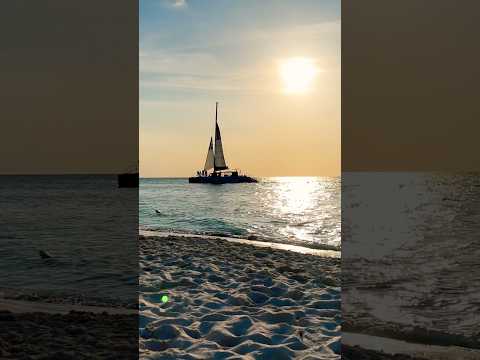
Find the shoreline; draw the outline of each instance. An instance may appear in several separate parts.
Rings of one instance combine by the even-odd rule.
[[[10,312],[16,314],[34,313],[57,314],[65,315],[71,312],[81,312],[98,314],[103,313],[114,315],[129,315],[138,314],[138,310],[119,307],[97,306],[54,303],[38,301],[28,301],[8,299],[0,299],[0,312]]]
[[[34,292],[17,289],[0,289],[0,359],[87,359],[92,357],[101,358],[130,359],[138,355],[138,309],[130,308],[97,300],[87,299],[83,302],[77,302],[78,298],[66,294],[51,296]]]
[[[350,352],[353,348],[358,353],[365,353],[374,352],[380,359],[384,358],[401,359],[400,355],[405,357],[405,359],[440,360],[455,360],[457,359],[470,360],[480,359],[480,349],[475,349],[449,345],[446,346],[416,343],[396,339],[350,332],[342,332],[342,346],[345,346]]]
[[[469,349],[480,352],[480,341],[477,336],[467,336],[463,334],[448,333],[430,329],[424,327],[412,326],[405,327],[398,323],[384,321],[377,318],[370,318],[369,321],[358,319],[354,320],[344,319],[343,326],[345,334],[355,334],[359,336],[366,336],[372,338],[385,339],[403,342],[417,346],[424,346],[426,347],[437,346],[441,348],[452,348],[450,347]]]
[[[317,256],[322,257],[337,258],[341,258],[341,250],[334,250],[327,246],[327,249],[323,249],[307,247],[295,244],[289,244],[281,242],[273,242],[257,240],[252,240],[233,237],[209,235],[191,234],[178,232],[147,230],[139,230],[139,236],[145,236],[162,237],[162,238],[171,236],[178,237],[196,239],[222,240],[240,244],[251,245],[263,248],[268,248],[292,252]]]
[[[138,309],[138,300],[134,302],[123,299],[119,299],[106,296],[100,297],[87,296],[82,293],[73,291],[67,292],[55,290],[51,290],[27,288],[16,288],[0,287],[0,310],[2,307],[2,303],[8,303],[12,304],[16,302],[20,304],[32,304],[32,309],[34,306],[33,304],[42,304],[53,309],[55,306],[67,308],[70,306],[73,309],[79,307],[85,307],[109,309],[118,309],[133,310]]]
[[[53,298],[38,296],[30,297],[21,295],[16,297],[14,291],[10,291],[6,294],[2,292],[0,300],[0,359],[88,359],[92,357],[100,358],[131,359],[138,355],[138,309],[128,308],[119,306],[113,307],[104,302],[100,302],[96,305],[89,305],[71,302],[72,298],[67,296],[63,298],[57,296]],[[22,299],[23,296],[29,300]]]

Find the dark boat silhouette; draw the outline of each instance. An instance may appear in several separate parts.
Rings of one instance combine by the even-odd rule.
[[[138,188],[139,186],[139,173],[137,172],[135,173],[123,173],[118,175],[117,177],[118,183],[118,187],[121,188]]]
[[[218,120],[218,102],[216,103],[215,124],[215,149],[213,145],[213,139],[211,138],[204,169],[197,172],[197,176],[189,178],[189,183],[223,184],[230,183],[254,183],[258,182],[256,179],[240,173],[237,169],[229,169],[224,158],[223,148]]]

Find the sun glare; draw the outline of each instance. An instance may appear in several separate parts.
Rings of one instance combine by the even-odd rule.
[[[280,64],[280,74],[284,84],[284,92],[292,94],[298,94],[308,92],[311,88],[315,77],[319,70],[317,69],[313,60],[308,58],[296,57],[298,58],[291,58],[284,61]]]

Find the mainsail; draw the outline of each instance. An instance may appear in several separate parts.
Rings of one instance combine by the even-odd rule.
[[[214,168],[214,153],[213,144],[213,140],[211,137],[210,144],[208,150],[207,156],[204,168],[205,171],[207,171],[213,168]]]
[[[215,118],[216,122],[215,141],[214,162],[214,169],[215,171],[228,169],[227,165],[226,164],[223,152],[223,148],[222,144],[220,131],[217,120],[218,108],[218,101],[216,104],[216,116]]]

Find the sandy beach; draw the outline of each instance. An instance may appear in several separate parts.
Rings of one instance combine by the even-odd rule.
[[[80,299],[76,296],[50,296],[45,292],[35,292],[24,290],[0,289],[0,359],[29,359],[33,360],[52,359],[133,359],[138,357],[138,309],[124,307],[121,303],[114,304],[96,299]]]
[[[339,359],[341,331],[340,290],[340,259],[331,257],[323,257],[226,241],[222,239],[196,238],[168,235],[158,237],[140,235],[140,352],[143,359],[312,359]]]
[[[102,313],[96,314],[89,312],[80,312],[72,311],[67,314],[33,313],[14,313],[0,309],[0,359],[34,359],[38,360],[47,359],[90,359],[94,358],[105,359],[135,359],[138,355],[138,344],[136,334],[133,330],[137,323],[137,315],[126,315]]]

